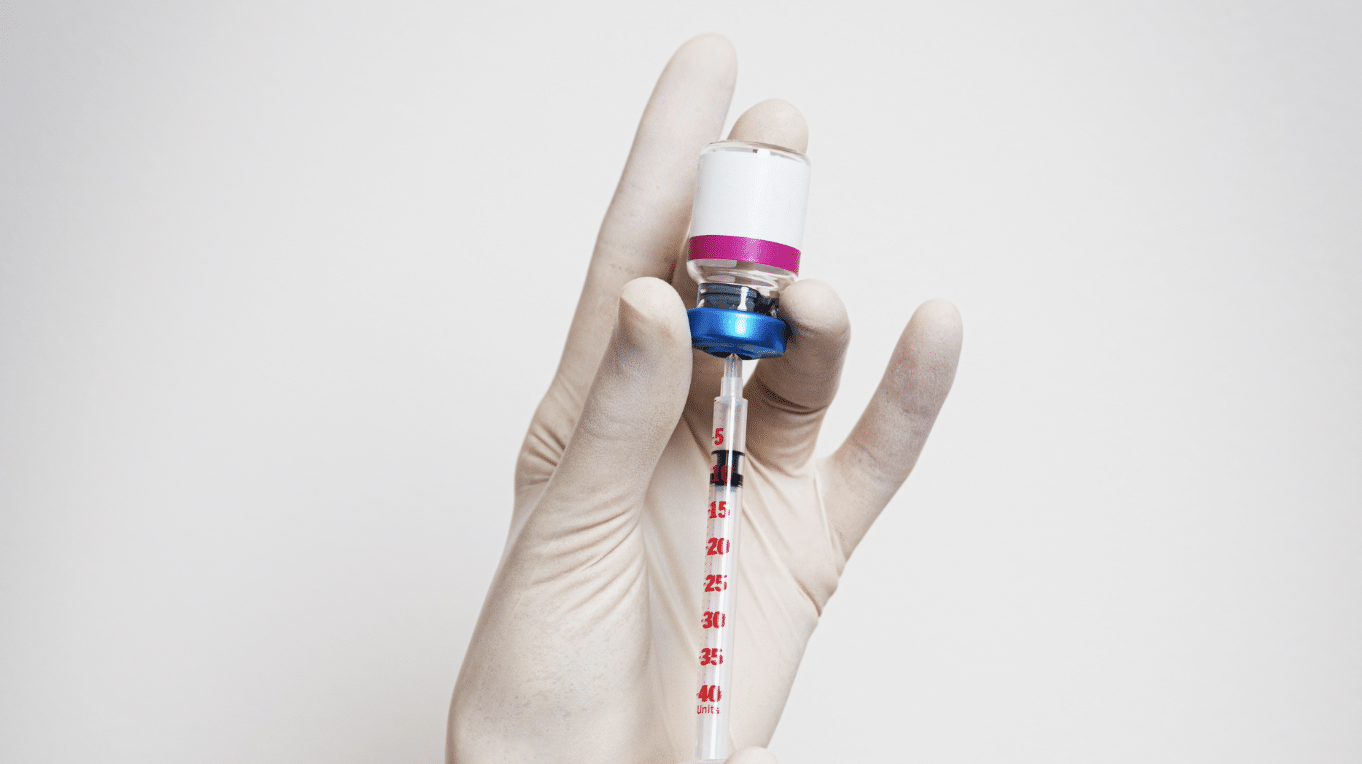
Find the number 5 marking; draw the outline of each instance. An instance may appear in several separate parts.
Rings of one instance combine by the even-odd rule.
[[[716,446],[723,444],[724,440],[723,432],[724,428],[720,427],[715,429],[715,432],[713,444]]]

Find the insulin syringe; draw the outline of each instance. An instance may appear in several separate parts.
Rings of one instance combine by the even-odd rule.
[[[699,286],[697,307],[687,312],[694,347],[725,360],[710,436],[712,458],[706,525],[699,640],[699,687],[696,697],[696,760],[723,763],[730,751],[730,715],[738,585],[738,536],[742,520],[741,499],[745,450],[746,401],[742,396],[742,361],[784,355],[788,328],[778,315],[778,293],[797,278],[809,177],[809,162],[802,154],[770,145],[725,140],[705,147],[701,154],[687,259],[688,272]]]
[[[700,674],[697,698],[697,731],[696,754],[700,761],[722,760],[727,757],[729,745],[729,698],[723,690],[731,687],[734,625],[728,621],[735,612],[737,565],[736,547],[741,513],[742,465],[746,419],[746,401],[742,396],[742,363],[737,355],[726,357],[719,397],[715,398],[712,429],[713,459],[710,478],[701,620],[702,638],[699,658]]]

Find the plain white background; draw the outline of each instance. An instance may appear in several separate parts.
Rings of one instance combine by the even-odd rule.
[[[870,393],[902,324],[921,300],[947,296],[962,308],[967,334],[957,384],[916,472],[857,552],[815,635],[772,748],[783,762],[1356,762],[1362,759],[1362,5],[1350,2],[714,3],[224,3],[6,3],[0,7],[0,757],[9,762],[439,762],[448,696],[507,528],[513,454],[556,362],[593,240],[653,81],[675,47],[697,32],[723,31],[739,48],[740,78],[731,118],[764,97],[787,97],[808,115],[814,169],[804,273],[839,288],[855,327],[841,398],[824,427],[825,450],[841,440]]]

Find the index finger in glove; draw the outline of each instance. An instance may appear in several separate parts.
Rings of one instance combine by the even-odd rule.
[[[646,276],[669,279],[673,266],[673,259],[688,226],[700,148],[719,137],[736,80],[736,54],[727,39],[715,33],[692,38],[675,53],[660,76],[642,116],[622,177],[603,221],[559,367],[558,382],[570,386],[580,395],[590,385],[610,333],[616,304],[625,282]]]
[[[643,114],[620,181],[604,219],[555,377],[536,411],[523,446],[516,472],[516,488],[536,490],[548,480],[562,457],[607,344],[621,290],[630,279],[648,276],[668,279],[688,223],[699,151],[721,131],[736,78],[736,55],[729,41],[718,33],[696,36],[678,49],[661,74]]]

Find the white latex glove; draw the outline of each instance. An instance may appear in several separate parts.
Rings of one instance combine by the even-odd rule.
[[[725,764],[777,764],[777,760],[775,756],[765,749],[758,747],[748,747],[733,754],[726,760]]]
[[[704,35],[684,44],[667,65],[647,105],[619,186],[606,214],[556,376],[534,415],[515,470],[516,499],[507,546],[487,597],[454,691],[448,729],[448,759],[463,764],[518,761],[673,764],[693,758],[710,419],[723,362],[691,350],[685,310],[697,293],[681,259],[700,148],[719,137],[736,79],[736,53],[721,35]],[[845,444],[823,460],[812,459],[818,428],[836,390],[849,333],[846,311],[830,286],[801,280],[781,293],[781,311],[793,330],[786,356],[760,361],[745,390],[749,408],[731,715],[732,750],[769,743],[807,642],[852,550],[910,472],[952,383],[962,338],[955,307],[938,300],[921,305],[905,328],[876,394]],[[807,129],[800,113],[782,101],[766,101],[741,116],[731,137],[806,150]],[[736,753],[732,760],[771,761],[769,752]]]

